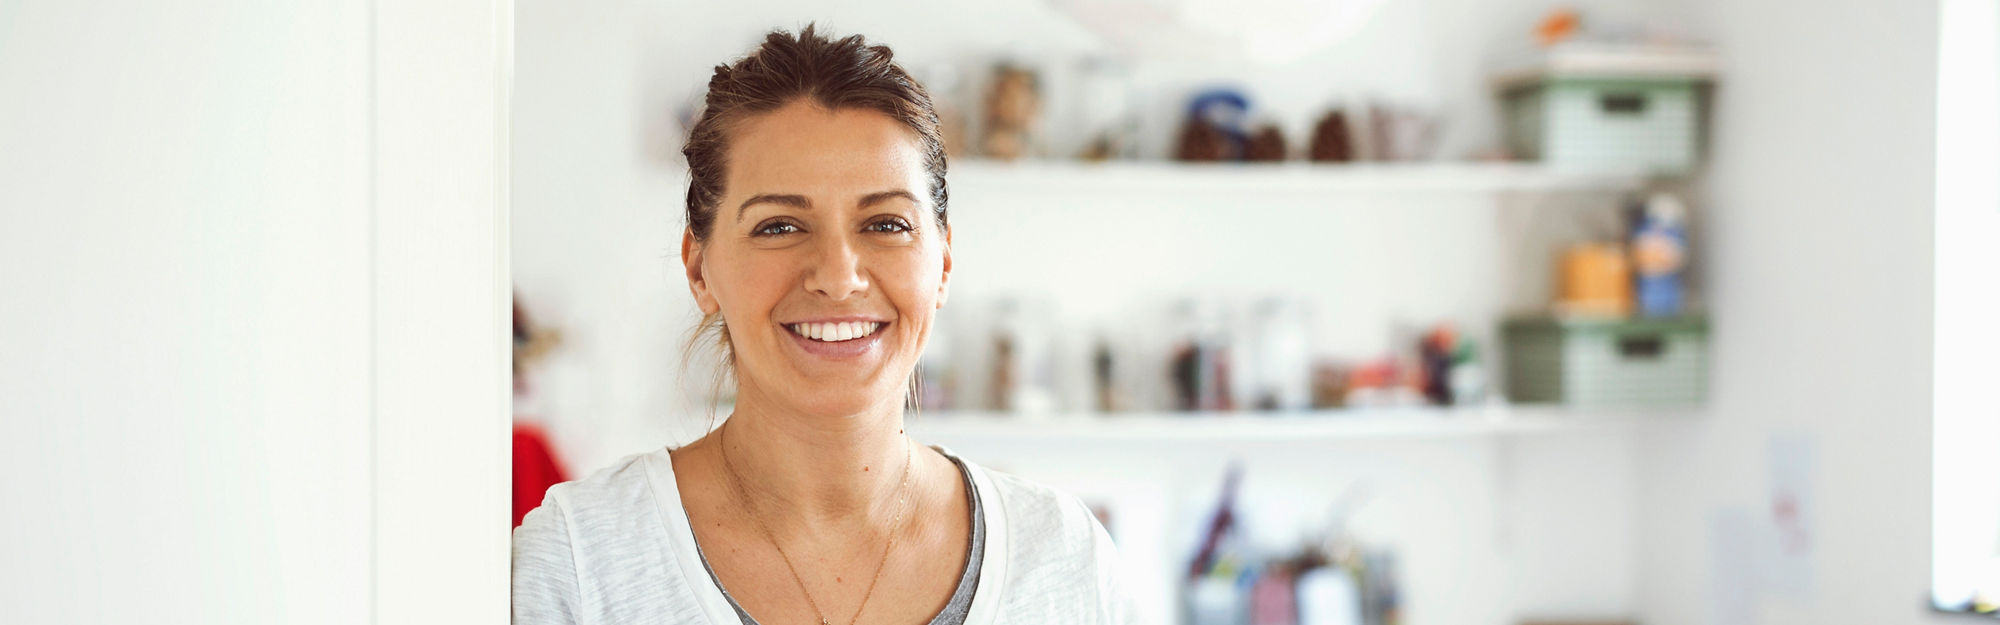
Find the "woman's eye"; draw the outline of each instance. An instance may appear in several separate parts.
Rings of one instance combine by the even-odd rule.
[[[878,233],[888,233],[895,234],[909,232],[911,229],[908,225],[900,220],[892,219],[887,219],[871,223],[867,228],[867,231]]]
[[[759,226],[753,234],[761,236],[772,236],[790,234],[801,231],[796,225],[786,222],[774,222]]]

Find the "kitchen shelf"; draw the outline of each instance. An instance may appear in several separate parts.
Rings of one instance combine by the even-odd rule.
[[[1624,191],[1641,189],[1649,177],[1641,172],[1603,172],[1562,170],[1534,163],[1506,162],[1436,162],[1339,164],[1296,162],[1274,163],[1186,163],[1166,161],[1116,161],[1097,163],[1078,161],[1012,161],[964,160],[951,163],[948,178],[955,191],[965,189],[982,193],[993,190],[1009,193],[1100,192],[1139,190],[1150,192],[1301,192],[1424,191],[1482,192],[1503,191]]]
[[[1416,407],[1343,409],[1296,412],[1166,412],[1023,414],[1000,412],[945,411],[913,415],[907,426],[918,439],[943,443],[1034,442],[1127,440],[1132,441],[1311,441],[1361,439],[1473,437],[1590,431],[1693,421],[1697,407],[1678,409],[1589,409],[1554,406]]]

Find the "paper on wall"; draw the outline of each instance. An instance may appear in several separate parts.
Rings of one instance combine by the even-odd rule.
[[[1769,475],[1769,493],[1766,505],[1767,535],[1763,572],[1765,585],[1777,594],[1797,599],[1810,598],[1813,586],[1812,563],[1813,547],[1817,527],[1814,518],[1811,479],[1814,468],[1814,441],[1807,435],[1799,433],[1772,434],[1768,447]]]

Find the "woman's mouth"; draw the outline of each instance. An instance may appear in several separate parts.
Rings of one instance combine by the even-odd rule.
[[[815,356],[832,360],[848,360],[867,354],[881,342],[889,322],[865,321],[845,322],[807,322],[784,324],[794,341],[803,351]]]
[[[838,342],[852,340],[872,335],[885,324],[881,322],[841,322],[837,323],[795,323],[787,326],[794,335],[820,342]]]

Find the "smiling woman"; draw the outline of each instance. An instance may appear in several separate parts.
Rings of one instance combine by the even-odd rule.
[[[685,146],[691,174],[682,249],[688,284],[737,384],[735,409],[721,427],[689,445],[632,456],[583,480],[555,486],[514,535],[514,619],[516,623],[1113,623],[1131,619],[1107,534],[1080,500],[912,441],[903,431],[905,392],[946,294],[952,267],[943,148],[929,95],[892,60],[890,50],[856,36],[829,40],[809,26],[798,34],[772,33],[757,52],[714,71],[705,107]]]

